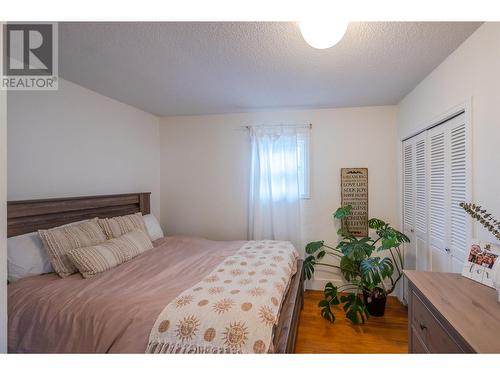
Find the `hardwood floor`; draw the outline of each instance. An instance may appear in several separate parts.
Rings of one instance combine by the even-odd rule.
[[[295,352],[300,353],[407,353],[407,308],[400,303],[395,297],[389,297],[384,317],[371,317],[365,325],[354,326],[345,316],[343,310],[335,309],[336,322],[332,324],[321,317],[318,303],[324,295],[321,291],[305,291],[304,308],[301,313]]]

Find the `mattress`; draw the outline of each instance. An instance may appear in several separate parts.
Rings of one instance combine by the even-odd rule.
[[[168,237],[155,241],[153,249],[130,261],[89,279],[83,279],[79,273],[63,279],[54,274],[47,274],[26,278],[8,285],[8,352],[29,353],[144,353],[151,329],[163,308],[187,288],[199,282],[227,257],[237,252],[245,241],[212,241],[200,238],[180,237]]]

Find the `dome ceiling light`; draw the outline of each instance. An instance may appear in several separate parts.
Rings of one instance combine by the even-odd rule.
[[[333,47],[336,44],[342,39],[347,29],[348,25],[348,21],[343,21],[328,19],[313,19],[299,22],[299,27],[304,40],[312,47],[318,49],[325,49]]]

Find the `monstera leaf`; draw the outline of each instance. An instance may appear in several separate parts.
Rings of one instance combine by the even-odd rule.
[[[359,261],[366,258],[370,256],[375,248],[374,247],[369,237],[364,237],[360,239],[353,237],[348,237],[339,242],[337,247],[344,255],[352,260],[357,260]]]
[[[402,243],[400,243],[395,235],[391,234],[392,235],[382,238],[381,242],[381,246],[376,250],[380,251],[394,248],[400,245]]]
[[[393,232],[394,232],[397,239],[400,243],[409,243],[410,241],[409,237],[408,237],[403,233],[396,230],[392,228],[391,228]]]
[[[345,219],[348,215],[350,215],[352,211],[352,206],[350,205],[346,205],[348,206],[341,207],[337,209],[333,215],[335,219],[341,220]]]
[[[316,242],[311,242],[307,244],[305,250],[307,254],[314,254],[324,246],[324,241],[314,241]]]
[[[380,259],[380,257],[373,257],[362,260],[360,264],[360,270],[364,281],[374,287],[383,282],[385,278],[391,277],[394,271],[394,267],[393,263],[391,259],[387,257]]]
[[[385,223],[379,227],[375,228],[377,234],[382,240],[382,246],[377,250],[383,250],[393,248],[398,246],[402,243],[406,243],[410,242],[409,238],[404,234],[396,230]],[[370,219],[373,220],[379,220],[377,219]]]
[[[321,316],[325,319],[333,323],[335,321],[335,317],[331,310],[331,306],[340,304],[340,302],[337,293],[337,288],[329,281],[325,286],[324,293],[325,299],[320,301],[318,306],[321,308]]]
[[[354,280],[360,276],[359,269],[359,261],[355,261],[345,256],[343,257],[342,257],[340,261],[340,265],[341,271],[345,279],[349,282],[353,281]]]
[[[316,264],[315,256],[311,255],[305,258],[303,265],[303,274],[306,279],[309,280],[311,279],[314,272],[314,267]]]
[[[335,286],[330,282],[328,282],[325,286],[324,291],[324,295],[326,300],[328,300],[331,305],[338,305],[340,302],[337,294],[338,288]]]
[[[324,319],[329,321],[333,323],[335,321],[335,317],[331,310],[330,304],[325,300],[321,300],[318,305],[321,309],[321,315]]]
[[[368,227],[371,229],[378,230],[385,226],[386,224],[385,222],[381,220],[376,218],[373,218],[368,220]]]
[[[361,299],[358,294],[352,293],[347,294],[349,295],[342,295],[340,299],[344,304],[343,308],[346,313],[347,318],[351,320],[355,324],[364,324],[366,320],[370,317],[366,307]]]

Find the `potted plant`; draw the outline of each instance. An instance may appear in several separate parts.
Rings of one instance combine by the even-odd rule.
[[[331,307],[342,304],[347,317],[355,324],[364,323],[370,315],[377,316],[383,316],[387,297],[395,288],[403,273],[404,259],[401,244],[410,241],[408,237],[378,218],[373,218],[368,221],[368,226],[377,235],[373,238],[369,236],[360,238],[353,236],[349,231],[347,219],[353,209],[350,205],[338,209],[334,214],[334,218],[341,221],[342,225],[337,234],[341,237],[337,247],[328,246],[322,241],[311,242],[306,247],[307,256],[304,262],[304,275],[306,279],[311,279],[316,266],[322,266],[339,269],[347,283],[340,286],[335,286],[329,281],[324,287],[324,299],[319,302],[322,317],[332,322],[336,320]],[[337,258],[338,264],[331,264],[324,261],[325,258]],[[385,257],[377,256],[372,256],[377,253],[385,253]]]

